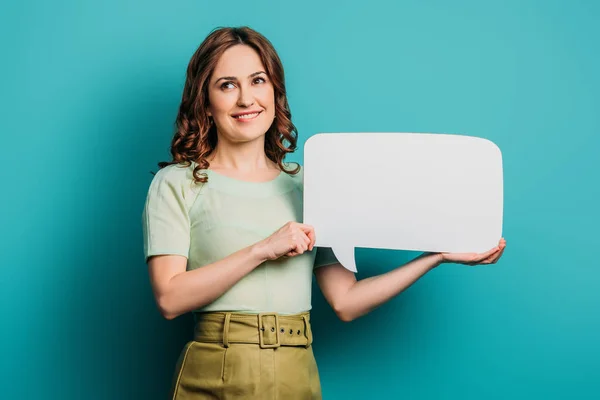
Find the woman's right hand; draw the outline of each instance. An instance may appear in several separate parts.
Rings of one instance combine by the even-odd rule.
[[[315,237],[314,228],[309,225],[291,221],[280,228],[270,236],[256,244],[257,249],[265,260],[274,260],[280,257],[285,256],[291,257],[302,254],[313,249],[315,241]]]

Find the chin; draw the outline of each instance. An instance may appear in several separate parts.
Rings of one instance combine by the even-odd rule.
[[[236,129],[235,134],[234,133],[236,139],[247,141],[250,140],[255,140],[261,137],[265,136],[266,132],[268,131],[269,127],[253,127],[249,126],[246,128],[241,128]]]
[[[237,132],[232,138],[233,141],[238,142],[249,142],[260,139],[261,138],[265,136],[266,132],[267,131],[262,131],[258,132],[254,131],[256,132]]]

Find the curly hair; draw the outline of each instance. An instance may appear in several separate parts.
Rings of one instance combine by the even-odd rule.
[[[283,65],[271,42],[262,35],[249,27],[223,27],[214,29],[200,45],[193,55],[187,67],[186,79],[176,121],[176,130],[171,142],[170,152],[173,160],[158,163],[159,169],[169,165],[183,163],[189,167],[193,161],[197,163],[193,172],[194,182],[207,182],[208,178],[207,174],[198,174],[201,169],[208,169],[209,165],[207,158],[216,147],[218,138],[215,124],[211,124],[206,109],[209,104],[208,91],[208,84],[218,61],[222,54],[230,47],[241,44],[248,45],[257,52],[274,87],[275,103],[275,119],[265,135],[265,143],[264,148],[266,156],[288,174],[297,174],[300,166],[290,171],[286,170],[283,163],[286,154],[294,152],[297,146],[297,130],[291,120],[291,114],[286,95]]]

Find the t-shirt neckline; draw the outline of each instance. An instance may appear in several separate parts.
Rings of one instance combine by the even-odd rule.
[[[273,179],[266,181],[259,182],[247,181],[235,178],[214,171],[209,168],[207,169],[202,169],[198,172],[207,174],[208,180],[207,184],[209,189],[210,188],[238,196],[244,196],[256,198],[263,198],[286,193],[294,189],[295,185],[294,180],[289,178],[287,173],[283,170]]]
[[[243,184],[259,185],[264,184],[270,184],[275,182],[280,179],[285,173],[282,169],[275,178],[265,181],[248,181],[236,178],[231,177],[215,171],[209,168],[210,169],[201,170],[209,174],[209,181],[211,177],[216,178],[222,180],[232,181],[236,183]]]

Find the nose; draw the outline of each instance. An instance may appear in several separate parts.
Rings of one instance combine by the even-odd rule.
[[[245,87],[241,87],[239,93],[237,104],[239,107],[243,107],[246,108],[252,106],[254,103],[254,99],[252,93],[251,88]]]

